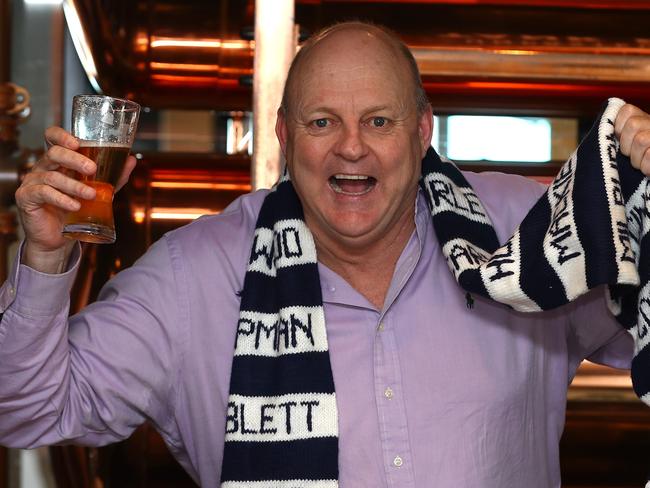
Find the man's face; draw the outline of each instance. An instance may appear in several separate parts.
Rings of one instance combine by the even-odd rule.
[[[343,30],[330,35],[315,46],[300,66],[291,91],[291,103],[286,117],[280,112],[276,129],[294,186],[302,202],[306,221],[317,241],[363,249],[406,230],[412,231],[415,200],[422,159],[430,143],[432,122],[430,109],[418,117],[407,63],[373,34],[356,30]]]

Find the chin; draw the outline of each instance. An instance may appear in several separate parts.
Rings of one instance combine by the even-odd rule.
[[[371,233],[376,226],[371,225],[369,220],[358,221],[360,219],[355,219],[352,221],[347,222],[339,219],[332,228],[336,234],[352,239],[362,237]]]

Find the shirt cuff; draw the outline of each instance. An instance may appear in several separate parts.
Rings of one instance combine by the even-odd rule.
[[[0,288],[0,311],[3,312],[11,306],[17,312],[24,316],[49,315],[55,311],[59,311],[63,303],[67,303],[70,291],[74,283],[81,256],[81,251],[79,243],[75,245],[68,261],[66,271],[59,274],[43,273],[20,263],[25,242],[21,242],[12,268],[6,281]]]

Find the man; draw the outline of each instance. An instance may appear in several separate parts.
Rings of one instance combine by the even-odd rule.
[[[563,427],[567,387],[583,357],[627,369],[632,353],[632,340],[610,317],[599,289],[556,311],[524,315],[478,297],[472,311],[442,257],[422,194],[418,190],[420,163],[431,141],[432,115],[422,91],[414,62],[400,42],[379,28],[356,22],[330,28],[307,43],[292,66],[277,124],[277,134],[315,246],[338,415],[338,482],[341,486],[560,487],[558,445]],[[76,209],[78,198],[92,198],[93,191],[55,171],[62,166],[91,175],[95,166],[74,152],[78,143],[61,129],[48,129],[45,135],[52,146],[15,195],[26,231],[17,266],[0,293],[3,317],[0,327],[0,441],[11,446],[30,446],[67,441],[100,445],[125,438],[146,419],[155,425],[180,463],[202,486],[218,486],[223,471],[232,472],[240,459],[229,456],[223,466],[225,434],[273,442],[282,434],[290,438],[272,471],[287,482],[260,486],[336,486],[336,481],[309,484],[281,473],[299,470],[292,456],[301,456],[291,432],[316,429],[321,413],[309,402],[285,402],[244,408],[229,399],[234,344],[254,340],[269,347],[270,328],[261,321],[249,320],[250,330],[241,330],[240,297],[249,264],[269,251],[258,246],[256,225],[266,190],[240,198],[220,215],[204,218],[165,236],[134,265],[107,284],[99,300],[74,317],[67,318],[68,295],[79,257],[79,247],[60,237],[62,211]],[[511,175],[466,175],[493,220],[501,241],[508,237],[543,190],[536,183]],[[632,105],[624,107],[616,121],[622,149],[647,173],[650,166],[650,117]],[[242,481],[223,486],[255,486]],[[254,379],[266,371],[250,371]]]

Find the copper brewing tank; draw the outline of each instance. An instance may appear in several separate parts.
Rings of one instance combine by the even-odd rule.
[[[254,4],[253,0],[187,1],[113,0],[109,1],[75,0],[68,3],[76,9],[93,55],[100,89],[107,93],[118,94],[137,100],[144,106],[194,108],[210,108],[220,110],[242,110],[250,107],[250,82],[252,74],[253,43],[250,39],[253,24]]]
[[[366,19],[385,25],[398,32],[413,49],[421,69],[426,89],[437,111],[515,110],[526,113],[565,115],[587,114],[613,93],[642,105],[649,100],[648,60],[650,56],[650,2],[643,0],[527,0],[411,0],[407,1],[371,0],[296,0],[295,19],[303,36],[333,22],[348,19]],[[115,0],[111,1],[69,0],[76,8],[82,21],[95,61],[99,86],[107,93],[131,97],[146,105],[154,107],[209,108],[220,110],[245,110],[251,107],[251,82],[254,45],[252,40],[254,0],[191,1],[171,0]]]

